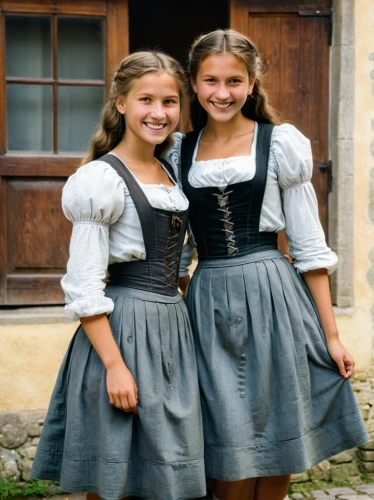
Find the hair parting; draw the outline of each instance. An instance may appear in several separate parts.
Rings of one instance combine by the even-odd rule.
[[[201,62],[210,55],[231,54],[235,55],[246,66],[248,73],[250,79],[256,78],[252,93],[249,97],[241,110],[244,116],[260,123],[264,123],[279,124],[280,120],[277,111],[271,106],[267,92],[264,88],[263,81],[265,74],[263,65],[257,49],[250,39],[238,32],[230,29],[218,29],[197,38],[190,49],[188,69],[191,81],[196,80],[197,75]],[[191,91],[191,119],[193,130],[199,130],[205,126],[207,122],[207,113],[200,104],[196,95]]]
[[[113,80],[107,101],[103,108],[98,128],[91,140],[89,150],[87,154],[82,161],[82,165],[99,158],[116,147],[123,138],[126,128],[126,121],[124,115],[120,113],[117,109],[115,101],[117,96],[125,96],[129,91],[134,81],[148,73],[155,72],[165,72],[171,75],[175,80],[178,86],[181,110],[180,118],[177,130],[185,130],[188,122],[188,98],[186,76],[180,64],[172,57],[160,51],[138,51],[124,58],[121,62],[119,67],[113,76]],[[173,142],[171,134],[162,143],[157,145],[155,149],[155,155],[157,156],[170,147]]]

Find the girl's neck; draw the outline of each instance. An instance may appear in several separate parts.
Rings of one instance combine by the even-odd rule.
[[[241,135],[248,132],[248,129],[253,125],[253,121],[247,118],[240,113],[232,118],[230,121],[225,122],[221,122],[214,120],[209,116],[208,117],[207,123],[204,129],[204,139],[221,140],[227,141],[229,139],[233,137]]]
[[[133,138],[126,135],[126,133],[122,140],[112,151],[117,154],[126,162],[146,165],[155,163],[155,145],[147,143],[140,141],[133,140]]]

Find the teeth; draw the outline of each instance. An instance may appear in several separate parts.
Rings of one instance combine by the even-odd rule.
[[[221,109],[225,109],[229,107],[231,103],[219,103],[213,102],[214,106],[215,106]]]
[[[164,128],[164,124],[160,124],[146,123],[146,126],[152,129],[157,130],[162,130],[160,129]]]

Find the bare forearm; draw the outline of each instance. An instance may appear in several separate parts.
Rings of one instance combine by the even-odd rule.
[[[107,368],[119,361],[123,362],[122,356],[114,339],[111,330],[108,319],[106,314],[97,315],[88,317],[82,317],[81,322],[89,339],[102,361],[105,367]]]
[[[316,305],[319,315],[322,327],[327,341],[333,340],[339,337],[332,305],[328,277],[326,269],[317,269],[319,270],[314,270],[303,273],[303,277]]]

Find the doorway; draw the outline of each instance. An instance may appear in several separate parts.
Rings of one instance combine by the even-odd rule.
[[[129,0],[129,30],[130,52],[142,49],[160,49],[175,57],[185,68],[187,60],[189,47],[197,36],[215,29],[229,27],[229,10],[227,0],[160,0],[156,2],[152,0]]]

